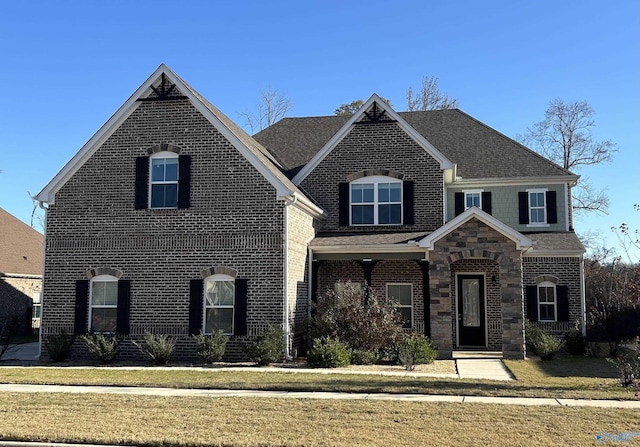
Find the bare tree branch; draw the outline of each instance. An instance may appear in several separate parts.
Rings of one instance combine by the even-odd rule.
[[[594,118],[595,112],[586,101],[568,102],[558,99],[553,99],[545,112],[545,118],[541,121],[528,128],[526,134],[515,137],[520,141],[553,161],[564,168],[576,172],[585,166],[591,166],[611,162],[614,154],[617,150],[616,145],[611,140],[597,141],[593,139],[591,131],[595,124]],[[583,178],[574,191],[574,209],[579,212],[587,212],[594,211],[606,214],[608,207],[608,200],[604,190],[596,190],[588,184],[588,180]]]
[[[292,106],[292,102],[288,96],[279,92],[270,85],[265,88],[261,89],[260,94],[261,100],[257,107],[256,112],[242,112],[241,115],[245,118],[246,124],[250,129],[252,134],[272,125],[285,116]]]
[[[451,109],[459,107],[457,98],[449,98],[448,94],[441,92],[438,86],[438,78],[434,76],[424,76],[422,80],[422,84],[419,92],[415,93],[410,86],[406,93],[407,103],[407,111],[420,111],[444,109]]]

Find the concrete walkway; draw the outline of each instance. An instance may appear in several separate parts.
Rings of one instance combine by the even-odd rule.
[[[640,409],[640,401],[594,400],[539,398],[520,398],[446,395],[404,394],[374,393],[305,392],[280,391],[183,389],[169,388],[96,386],[47,385],[12,384],[0,384],[0,392],[27,393],[125,394],[130,395],[163,396],[206,397],[233,397],[315,399],[374,400],[383,400],[425,402],[444,402],[464,404],[482,403],[489,404],[538,406],[594,407],[635,409]]]

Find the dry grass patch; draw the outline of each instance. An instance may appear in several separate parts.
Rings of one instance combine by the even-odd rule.
[[[208,446],[272,446],[303,445],[307,446],[474,445],[544,446],[551,445],[593,445],[597,431],[616,433],[633,430],[640,423],[636,410],[553,407],[530,407],[472,404],[430,403],[372,401],[289,399],[155,397],[118,395],[31,394],[2,393],[0,399],[0,439],[10,440],[112,444]]]

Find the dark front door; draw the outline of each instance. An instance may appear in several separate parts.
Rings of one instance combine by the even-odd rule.
[[[486,343],[485,336],[486,332],[485,311],[484,275],[458,275],[457,285],[458,297],[458,326],[459,346],[464,347],[486,347]]]

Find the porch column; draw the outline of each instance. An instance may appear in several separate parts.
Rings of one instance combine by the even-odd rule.
[[[378,261],[369,259],[363,259],[360,263],[363,269],[365,281],[368,287],[371,287],[372,281],[372,273],[374,268]],[[365,305],[368,305],[369,299],[369,290],[367,289],[365,296]]]
[[[423,292],[424,324],[424,328],[425,336],[431,337],[430,293],[429,280],[429,261],[425,259],[419,261],[415,261],[419,264],[421,270],[422,276]]]

